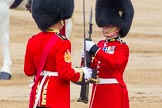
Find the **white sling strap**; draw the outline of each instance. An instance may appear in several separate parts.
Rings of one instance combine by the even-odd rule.
[[[45,81],[47,76],[58,76],[58,72],[53,72],[44,70],[40,75],[44,77],[43,78],[41,81],[40,85],[38,89],[38,92],[36,96],[35,104],[34,104],[33,108],[36,108],[38,104],[40,97],[42,89],[42,87]]]

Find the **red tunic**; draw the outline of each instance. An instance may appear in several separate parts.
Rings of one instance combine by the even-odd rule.
[[[96,53],[92,66],[93,68],[97,69],[98,74],[99,78],[115,78],[120,83],[118,84],[94,84],[92,89],[92,93],[90,107],[88,108],[129,108],[128,92],[127,91],[126,86],[123,80],[123,74],[128,61],[129,53],[129,49],[127,45],[119,40],[114,41],[110,42],[105,42],[105,40],[103,40],[99,42],[98,45],[101,49]],[[94,99],[93,97],[94,95]]]
[[[39,105],[41,106],[45,106],[49,108],[70,108],[70,81],[77,82],[80,78],[81,76],[79,72],[75,72],[73,68],[71,68],[70,54],[71,52],[71,45],[70,41],[66,39],[66,37],[59,36],[56,33],[52,32],[40,32],[40,33],[36,35],[29,39],[26,49],[26,52],[24,64],[24,71],[27,76],[32,76],[37,74],[38,67],[40,59],[43,49],[46,45],[49,40],[50,40],[52,36],[56,36],[60,37],[54,46],[53,45],[48,55],[44,69],[45,70],[54,72],[58,72],[58,76],[55,76],[47,77],[42,88],[41,96],[39,101]],[[34,105],[35,100],[37,92],[37,88],[39,85],[40,84],[36,84],[35,88],[32,91],[32,97],[29,104]],[[40,79],[39,83],[41,81],[42,77],[42,75]]]

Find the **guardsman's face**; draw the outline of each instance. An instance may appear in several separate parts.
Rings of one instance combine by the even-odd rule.
[[[116,27],[111,25],[107,25],[109,26],[106,26],[102,28],[102,32],[105,37],[109,38],[119,35],[119,28]]]

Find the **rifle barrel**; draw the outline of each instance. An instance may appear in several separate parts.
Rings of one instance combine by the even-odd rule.
[[[84,27],[83,25],[84,29],[83,27],[84,31],[84,66],[86,67],[87,66],[86,57],[86,44],[85,39],[86,41],[86,36],[85,23],[85,0],[83,0],[83,21]]]

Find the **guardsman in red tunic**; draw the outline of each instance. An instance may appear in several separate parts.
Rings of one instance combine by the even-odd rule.
[[[70,18],[73,12],[74,5],[74,1],[73,0],[69,0],[65,2],[64,0],[34,0],[32,6],[32,15],[41,32],[33,36],[29,39],[27,44],[24,65],[24,71],[27,76],[36,76],[36,80],[32,88],[30,98],[29,108],[70,108],[70,81],[75,82],[80,82],[85,79],[90,79],[91,69],[85,68],[86,67],[79,69],[81,70],[73,69],[71,66],[71,44],[69,40],[64,36],[59,33],[59,31],[63,28],[64,24],[65,23],[62,22],[68,18]],[[48,53],[44,67],[40,74],[39,76],[38,74],[39,67],[41,60],[42,54],[44,50],[49,42],[54,36],[57,40],[54,44],[50,49]]]
[[[89,108],[129,108],[129,101],[127,88],[125,82],[124,84],[123,76],[125,68],[126,68],[129,56],[129,49],[126,43],[121,40],[121,38],[125,37],[129,31],[129,30],[131,26],[134,14],[134,10],[132,4],[130,0],[97,0],[96,3],[96,22],[99,27],[102,28],[102,33],[105,38],[106,39],[99,41],[96,45],[94,42],[90,41],[86,41],[86,49],[90,54],[94,56],[94,59],[92,63],[91,68],[95,69],[97,70],[97,74],[99,78],[99,82],[93,84],[91,99],[90,103]]]

